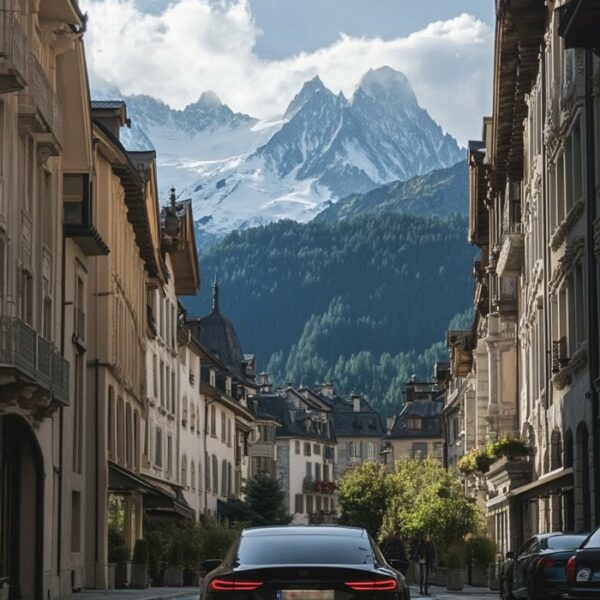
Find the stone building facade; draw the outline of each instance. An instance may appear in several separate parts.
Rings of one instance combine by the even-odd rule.
[[[497,541],[502,552],[513,548],[537,531],[590,529],[600,519],[597,459],[600,446],[596,425],[598,412],[598,194],[600,126],[600,61],[592,51],[600,24],[600,10],[595,2],[498,2],[495,47],[493,117],[484,120],[482,141],[470,142],[468,154],[471,187],[469,240],[481,250],[474,268],[476,316],[471,330],[456,337],[463,340],[450,345],[454,358],[453,373],[473,388],[475,403],[463,400],[462,412],[464,435],[478,446],[504,435],[521,438],[532,449],[528,460],[498,460],[484,477],[489,532]],[[469,406],[474,406],[478,416],[468,419]]]

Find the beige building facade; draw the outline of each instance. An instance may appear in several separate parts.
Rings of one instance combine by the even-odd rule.
[[[513,550],[532,533],[556,530],[589,530],[600,519],[598,479],[598,360],[598,146],[600,138],[600,62],[590,49],[598,42],[589,32],[600,25],[600,9],[592,2],[536,2],[497,3],[494,79],[494,109],[492,117],[484,120],[483,140],[469,143],[469,162],[471,174],[470,239],[482,252],[474,267],[476,317],[471,332],[463,332],[463,342],[452,345],[454,377],[464,377],[475,390],[475,410],[481,408],[486,427],[485,439],[481,440],[482,418],[467,419],[469,402],[462,403],[463,427],[466,438],[476,440],[474,448],[502,436],[517,437],[528,445],[532,454],[526,459],[503,458],[492,465],[484,478],[489,532],[503,551]],[[487,407],[477,398],[487,394]]]

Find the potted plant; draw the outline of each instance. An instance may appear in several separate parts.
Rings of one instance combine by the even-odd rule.
[[[166,585],[169,587],[181,587],[183,584],[183,546],[179,538],[172,540],[168,560],[168,564],[165,575]]]
[[[127,562],[129,558],[129,552],[125,543],[124,537],[120,532],[113,528],[109,528],[108,533],[108,553],[109,587],[111,584],[113,588],[123,588],[127,586]]]
[[[488,571],[490,571],[490,565],[494,562],[496,555],[496,546],[493,541],[483,537],[474,537],[467,541],[467,555],[469,571],[469,583],[473,586],[488,586]]]
[[[133,561],[131,571],[130,587],[139,588],[147,588],[149,584],[149,576],[148,571],[149,559],[148,542],[144,539],[138,539],[135,544],[134,548]]]
[[[446,588],[450,591],[459,591],[463,590],[464,586],[465,549],[463,543],[454,543],[449,546],[446,556],[447,573],[446,582]]]
[[[447,576],[446,558],[444,552],[440,552],[433,573],[432,579],[436,585],[444,587],[446,586]]]
[[[197,586],[199,582],[199,572],[201,560],[202,548],[201,532],[197,524],[193,523],[191,526],[182,531],[182,539],[184,560],[183,565],[184,569],[183,574],[183,584],[186,586]]]

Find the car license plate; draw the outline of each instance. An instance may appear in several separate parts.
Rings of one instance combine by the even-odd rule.
[[[592,576],[591,581],[596,582],[600,582],[600,571],[594,571],[592,574]]]
[[[334,590],[282,590],[279,595],[277,593],[278,600],[334,600]]]

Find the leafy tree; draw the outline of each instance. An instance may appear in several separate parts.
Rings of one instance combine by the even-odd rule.
[[[287,513],[285,505],[285,495],[278,480],[263,472],[259,472],[252,478],[248,480],[243,490],[246,498],[245,502],[249,510],[250,525],[281,525],[289,523],[293,517]]]
[[[391,499],[394,493],[394,482],[383,466],[369,462],[365,462],[346,472],[338,483],[337,491],[340,508],[339,524],[363,527],[375,538],[379,533]]]
[[[399,528],[407,539],[415,541],[422,532],[429,532],[440,547],[447,548],[452,543],[463,539],[467,534],[476,532],[483,526],[482,517],[476,504],[465,498],[462,484],[455,472],[444,468],[438,461],[428,458],[423,460],[419,459],[404,458],[396,462],[396,472],[391,476],[395,481],[396,493],[390,502],[384,521],[384,532]]]

